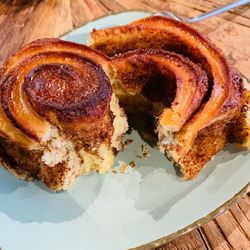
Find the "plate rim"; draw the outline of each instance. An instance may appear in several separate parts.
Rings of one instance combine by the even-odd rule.
[[[63,39],[63,37],[68,35],[70,33],[77,29],[81,28],[89,23],[93,22],[98,20],[109,16],[113,16],[125,13],[135,12],[139,12],[147,14],[151,14],[156,13],[153,11],[137,9],[133,9],[129,10],[124,10],[115,12],[111,12],[111,11],[106,14],[104,14],[98,17],[92,19],[79,25],[77,25],[71,29],[61,34],[56,38],[64,40]]]
[[[170,242],[171,241],[207,223],[223,213],[224,212],[229,209],[245,195],[250,192],[250,182],[245,186],[237,193],[230,199],[214,210],[205,216],[201,218],[181,229],[175,232],[168,235],[155,240],[133,248],[130,248],[130,250],[150,250],[153,248],[159,247]]]

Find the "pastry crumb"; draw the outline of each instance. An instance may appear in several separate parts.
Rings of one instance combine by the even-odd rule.
[[[125,173],[128,167],[128,164],[124,162],[120,164],[119,168],[119,172],[121,173]]]
[[[131,168],[135,168],[136,166],[136,164],[134,160],[130,162],[129,165]]]
[[[150,156],[150,152],[147,146],[148,145],[141,145],[141,149],[139,154],[138,151],[139,150],[134,150],[135,154],[136,157],[139,158],[149,158]]]
[[[144,158],[146,158],[150,157],[150,152],[147,146],[148,145],[141,145],[142,154]]]
[[[113,168],[112,171],[112,173],[115,173],[116,175],[117,171],[117,170]]]
[[[133,140],[132,139],[128,139],[124,142],[124,146],[126,149],[127,146],[133,142]]]
[[[136,153],[135,156],[138,158],[144,158],[142,156]]]

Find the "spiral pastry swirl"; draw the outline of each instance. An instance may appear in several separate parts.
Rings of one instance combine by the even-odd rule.
[[[100,172],[106,172],[111,166],[113,159],[113,148],[119,149],[120,145],[111,146],[115,130],[113,124],[117,114],[113,113],[111,109],[112,90],[109,79],[102,68],[109,61],[107,57],[85,46],[63,41],[56,39],[42,39],[29,44],[6,62],[1,69],[1,82],[0,133],[4,139],[1,142],[6,154],[22,168],[34,177],[40,177],[51,189],[66,189],[77,175],[82,173],[86,174],[91,170],[96,170]],[[116,101],[112,100],[118,112],[118,116],[123,114]],[[34,164],[27,160],[33,153]],[[126,120],[124,127],[119,136],[126,131]],[[27,155],[26,161],[21,155]]]
[[[171,104],[167,103],[162,107],[157,127],[159,140],[159,148],[181,168],[184,178],[189,179],[194,177],[211,157],[224,147],[228,137],[228,125],[241,105],[243,92],[241,80],[238,74],[228,63],[220,51],[207,39],[190,27],[180,22],[163,17],[155,16],[136,21],[127,25],[92,31],[88,45],[113,58],[112,71],[116,78],[114,82],[120,85],[131,94],[146,97],[140,104],[143,110],[146,102],[150,99],[143,89],[137,91],[138,86],[145,85],[154,85],[155,89],[159,87],[157,97],[163,90],[159,79],[165,76],[167,71],[158,70],[158,80],[144,81],[144,72],[139,71],[138,67],[147,68],[149,64],[151,69],[157,64],[156,68],[163,67],[164,63],[159,63],[151,56],[144,57],[143,61],[139,58],[138,49],[143,49],[144,54],[151,50],[164,50],[160,53],[177,53],[179,62],[189,59],[189,67],[191,72],[188,81],[185,77],[183,63],[178,64],[183,70],[171,68],[165,77],[165,88],[173,90],[173,81],[176,86],[176,93],[169,91],[165,96],[166,101],[170,96]],[[206,72],[208,80],[208,87],[206,91],[205,76],[202,81],[199,79],[197,67]],[[133,81],[127,81],[124,85],[124,70],[127,74],[133,71]],[[117,63],[122,58],[126,59],[127,65]],[[120,94],[126,99],[126,94],[114,91]],[[194,91],[193,81],[198,88]],[[186,87],[186,91],[182,88]]]

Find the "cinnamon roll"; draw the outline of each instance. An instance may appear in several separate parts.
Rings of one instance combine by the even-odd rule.
[[[42,180],[47,186],[53,190],[67,189],[78,175],[86,174],[93,170],[102,173],[107,172],[112,165],[115,151],[121,149],[121,138],[128,126],[125,114],[119,106],[118,101],[113,94],[109,79],[102,68],[110,61],[107,57],[85,46],[56,39],[42,39],[29,44],[16,54],[8,59],[1,69],[0,110],[0,132],[1,156],[6,167],[15,174],[24,179],[37,178]]]
[[[209,40],[187,25],[177,21],[163,17],[154,16],[139,20],[127,25],[109,28],[102,30],[93,30],[90,36],[89,45],[93,48],[111,57],[110,70],[114,75],[113,84],[113,90],[118,96],[122,95],[124,100],[122,103],[126,103],[126,98],[129,100],[126,105],[139,105],[144,112],[151,105],[158,103],[160,108],[156,117],[157,122],[158,148],[179,166],[185,179],[190,179],[196,176],[209,159],[224,147],[230,133],[229,124],[241,106],[243,93],[242,80],[238,73],[230,66],[220,50],[215,47]]]

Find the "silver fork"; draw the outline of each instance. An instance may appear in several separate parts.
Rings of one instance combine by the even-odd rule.
[[[154,13],[154,15],[155,15],[165,16],[173,19],[179,21],[186,23],[194,23],[208,18],[228,11],[234,8],[250,3],[250,0],[239,0],[226,5],[207,12],[195,17],[185,18],[183,18],[169,11],[163,11]]]

